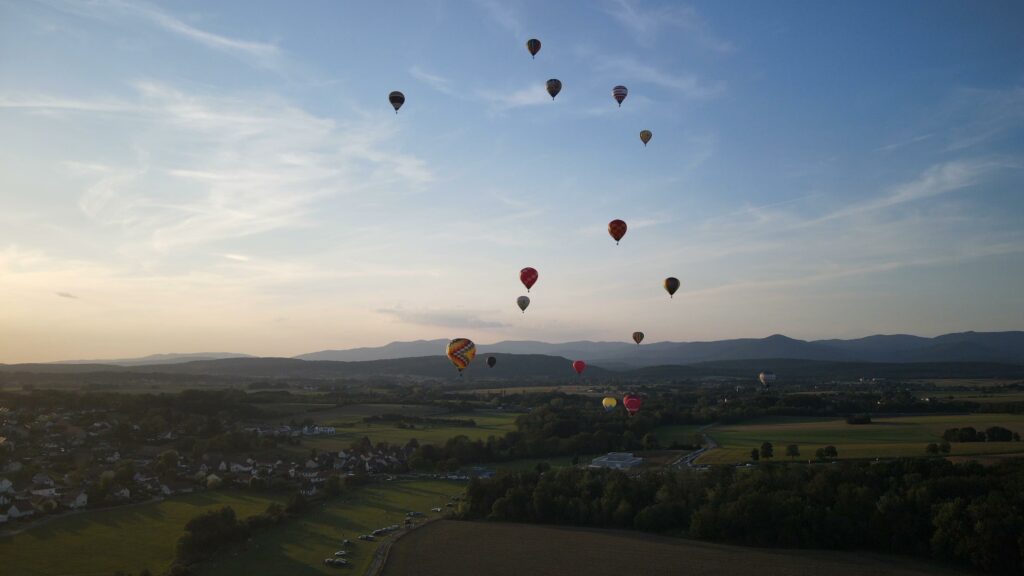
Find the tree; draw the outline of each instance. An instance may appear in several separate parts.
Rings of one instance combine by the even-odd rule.
[[[832,459],[838,458],[838,451],[833,445],[829,445],[824,448],[824,452],[826,457]]]
[[[934,456],[939,454],[939,446],[935,443],[929,443],[926,447],[926,453],[930,455]]]
[[[773,456],[773,447],[772,443],[768,442],[764,442],[761,446],[760,451],[760,456],[765,459],[771,459]]]
[[[791,444],[786,447],[786,455],[792,459],[800,456],[799,445]]]
[[[940,452],[944,454],[949,454],[951,450],[951,444],[947,441],[944,440],[939,443],[938,447]]]
[[[756,449],[752,449],[750,454],[751,460],[756,461],[754,462],[759,461],[760,455],[759,450],[755,448]]]
[[[658,448],[658,441],[656,436],[650,433],[644,435],[642,439],[643,449],[646,450],[652,450]]]

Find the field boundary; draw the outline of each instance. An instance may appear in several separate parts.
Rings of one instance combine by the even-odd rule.
[[[427,520],[416,526],[402,531],[396,534],[394,538],[381,544],[374,553],[374,556],[363,575],[365,576],[380,576],[383,572],[390,554],[391,547],[403,537],[408,534],[431,523],[444,519],[436,517]]]

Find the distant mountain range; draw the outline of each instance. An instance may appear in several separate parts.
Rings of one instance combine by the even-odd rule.
[[[155,354],[137,358],[123,359],[73,360],[53,362],[53,364],[98,364],[120,366],[138,366],[172,364],[196,361],[232,358],[252,358],[252,356],[245,354],[221,352],[212,352],[208,353],[177,353]]]
[[[536,341],[506,341],[478,346],[478,353],[538,354],[585,360],[590,364],[615,369],[665,365],[681,365],[720,361],[767,359],[793,359],[838,362],[911,363],[948,362],[986,362],[1024,364],[1024,331],[1005,332],[963,332],[928,338],[909,335],[879,335],[850,340],[839,339],[807,341],[776,335],[758,339],[750,338],[703,342],[657,342],[637,346],[633,343],[580,341],[554,344]],[[409,342],[394,342],[381,347],[323,351],[300,355],[297,359],[325,361],[363,361],[439,355],[444,351],[447,340],[420,340]]]

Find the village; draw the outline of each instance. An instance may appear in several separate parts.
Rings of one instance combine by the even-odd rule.
[[[352,443],[350,448],[333,452],[306,451],[300,447],[304,438],[335,435],[335,428],[312,425],[244,425],[230,418],[204,423],[219,430],[215,435],[207,434],[186,422],[154,430],[144,422],[135,425],[128,414],[109,409],[35,411],[25,408],[0,411],[0,530],[19,530],[51,516],[90,509],[135,504],[196,491],[230,488],[298,493],[308,498],[338,490],[343,482],[356,483],[374,478],[387,479],[408,471],[407,461],[418,445],[374,445],[366,438]]]

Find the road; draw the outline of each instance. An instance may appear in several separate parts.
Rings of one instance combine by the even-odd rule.
[[[702,427],[698,431],[705,440],[705,444],[702,448],[690,453],[672,464],[679,469],[684,466],[692,468],[696,467],[695,462],[702,455],[714,449],[718,448],[717,442],[706,432],[715,424],[709,424]]]

